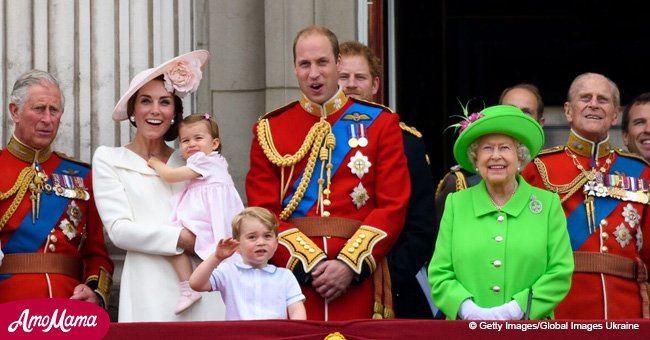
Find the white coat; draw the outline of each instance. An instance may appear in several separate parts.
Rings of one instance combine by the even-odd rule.
[[[174,314],[174,308],[180,295],[179,281],[173,268],[166,256],[180,254],[182,249],[176,247],[181,228],[170,223],[172,193],[183,189],[184,184],[168,184],[158,177],[154,170],[147,166],[146,161],[133,152],[124,147],[101,147],[97,149],[93,158],[93,186],[96,204],[106,231],[114,245],[127,251],[121,278],[118,321],[122,322],[223,320],[225,315],[224,305],[219,295],[203,293],[203,298],[179,316]],[[167,163],[171,166],[185,165],[178,152],[174,152]]]

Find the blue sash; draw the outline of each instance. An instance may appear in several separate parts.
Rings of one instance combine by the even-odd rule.
[[[586,210],[583,202],[567,217],[567,226],[573,251],[578,251],[590,235],[587,225],[588,225]],[[630,158],[619,156],[612,165],[609,172],[613,173],[617,172],[624,173],[628,176],[639,178],[645,167],[643,163]],[[609,197],[599,197],[595,196],[594,200],[595,220],[597,224],[612,213],[612,211],[623,201]]]
[[[383,110],[378,107],[369,106],[359,103],[353,103],[332,126],[332,132],[335,136],[337,142],[335,148],[332,153],[332,164],[333,166],[331,176],[333,178],[340,165],[344,162],[346,155],[352,150],[347,143],[341,141],[347,141],[349,137],[348,133],[350,126],[357,122],[341,119],[349,113],[356,113],[368,115],[372,119],[363,121],[367,128],[373,123],[375,119]],[[321,162],[317,161],[309,183],[302,199],[290,217],[304,217],[316,203],[318,198],[318,180],[321,167]],[[304,174],[304,168],[301,173],[297,178],[293,186],[294,194]],[[290,202],[292,194],[283,200],[283,207],[286,207]]]
[[[56,224],[65,211],[70,199],[65,197],[55,195],[54,193],[48,194],[42,192],[40,203],[40,212],[39,217],[33,225],[32,220],[31,212],[26,215],[16,231],[14,231],[7,243],[2,245],[3,252],[7,254],[16,253],[33,253],[44,243],[51,230],[57,226]],[[87,167],[65,160],[61,160],[61,162],[52,173],[60,173],[64,170],[75,170],[79,172],[75,176],[85,178],[89,170]]]

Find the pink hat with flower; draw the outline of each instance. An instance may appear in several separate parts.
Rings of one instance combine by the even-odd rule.
[[[166,90],[182,98],[189,93],[196,91],[202,78],[202,74],[201,67],[207,63],[209,56],[209,52],[205,50],[196,50],[191,52],[181,55],[167,61],[156,67],[144,70],[133,77],[128,89],[119,100],[114,109],[112,117],[115,121],[127,120],[127,104],[132,95],[136,93],[140,88],[150,81],[161,75],[164,75],[164,83]]]

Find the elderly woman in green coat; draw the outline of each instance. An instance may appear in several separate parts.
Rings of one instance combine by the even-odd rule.
[[[570,287],[573,268],[573,257],[562,207],[557,194],[530,186],[518,173],[530,159],[538,153],[544,142],[544,134],[538,123],[514,106],[500,105],[487,108],[470,116],[461,124],[460,134],[454,146],[454,157],[465,170],[479,173],[484,180],[473,187],[451,194],[447,197],[435,249],[428,271],[433,300],[448,319],[496,320],[541,319],[552,316],[553,310],[566,295]]]

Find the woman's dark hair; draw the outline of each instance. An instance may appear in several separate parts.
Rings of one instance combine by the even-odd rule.
[[[163,136],[165,141],[171,141],[175,140],[178,136],[178,127],[183,118],[183,104],[181,98],[174,94],[174,115],[173,122],[167,131]],[[127,116],[131,117],[133,114],[135,103],[139,90],[130,97],[127,103]],[[158,80],[164,82],[164,77],[165,76],[161,75],[151,80]],[[137,128],[136,122],[131,122],[129,118],[129,121],[133,126]]]

